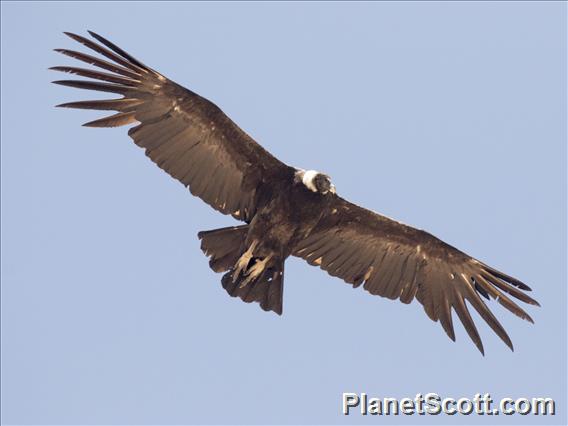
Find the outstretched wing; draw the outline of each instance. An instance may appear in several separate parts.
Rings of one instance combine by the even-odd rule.
[[[271,176],[280,175],[290,168],[271,155],[235,124],[215,104],[168,79],[140,62],[109,41],[93,32],[89,32],[100,44],[81,36],[69,33],[65,34],[111,61],[72,50],[60,49],[56,51],[99,68],[95,70],[66,66],[58,66],[50,69],[74,74],[103,82],[88,80],[62,80],[53,83],[77,88],[114,93],[123,96],[117,99],[73,102],[58,105],[62,107],[101,110],[115,110],[116,114],[84,124],[90,127],[114,127],[135,123],[139,123],[128,132],[136,144],[145,149],[146,155],[161,168],[189,188],[191,192],[222,213],[231,215],[238,219],[249,222],[257,209],[258,193]]]
[[[451,309],[455,311],[475,345],[484,354],[482,343],[465,301],[473,307],[503,341],[513,350],[512,342],[504,329],[480,297],[493,298],[516,315],[531,322],[531,317],[503,293],[508,294],[524,302],[539,306],[537,302],[520,290],[530,291],[529,287],[518,280],[486,265],[438,239],[430,234],[395,221],[360,207],[337,196],[328,213],[308,237],[295,248],[293,254],[302,258],[312,265],[317,265],[333,276],[339,277],[356,287],[361,286],[372,294],[409,303],[415,298],[422,304],[427,315],[434,321],[439,321],[450,338],[455,341]]]

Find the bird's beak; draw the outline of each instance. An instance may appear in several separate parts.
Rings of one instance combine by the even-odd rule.
[[[329,192],[330,191],[332,194],[336,194],[336,189],[335,185],[331,184]]]

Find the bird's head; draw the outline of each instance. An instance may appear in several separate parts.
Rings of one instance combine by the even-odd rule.
[[[329,194],[327,193],[335,194],[336,192],[335,186],[331,183],[331,179],[329,175],[313,170],[298,170],[295,174],[295,181],[300,182],[311,191],[314,192],[320,193],[324,195]]]

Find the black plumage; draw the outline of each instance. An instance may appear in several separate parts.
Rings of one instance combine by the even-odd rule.
[[[482,354],[483,348],[479,334],[468,310],[471,305],[502,340],[512,349],[512,343],[506,332],[482,299],[494,299],[514,314],[531,322],[531,317],[514,302],[512,297],[534,306],[539,304],[525,293],[531,289],[518,280],[490,267],[429,234],[357,206],[336,195],[329,176],[315,171],[305,171],[288,166],[271,155],[235,124],[213,103],[164,77],[101,36],[90,32],[95,41],[70,33],[64,33],[107,59],[67,49],[55,50],[99,69],[58,66],[52,70],[78,75],[92,80],[62,80],[53,83],[71,87],[119,94],[122,98],[64,103],[60,107],[116,111],[113,115],[86,123],[90,127],[113,127],[135,124],[128,133],[152,161],[216,210],[242,221],[244,225],[200,232],[201,246],[215,272],[223,272],[222,285],[229,294],[246,302],[258,302],[262,309],[282,313],[284,262],[291,255],[297,256],[356,287],[361,286],[371,294],[409,303],[416,298],[433,321],[439,321],[450,338],[455,340],[452,316],[453,309]]]

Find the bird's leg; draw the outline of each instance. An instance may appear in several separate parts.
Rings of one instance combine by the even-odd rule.
[[[255,280],[261,275],[266,267],[268,262],[272,259],[273,255],[268,255],[262,260],[257,260],[253,266],[245,273],[246,279],[240,284],[239,288],[245,287],[246,285]]]
[[[253,255],[254,250],[258,244],[258,240],[254,240],[249,247],[245,253],[243,253],[235,265],[235,268],[232,275],[232,281],[235,282],[242,271],[246,269]]]

